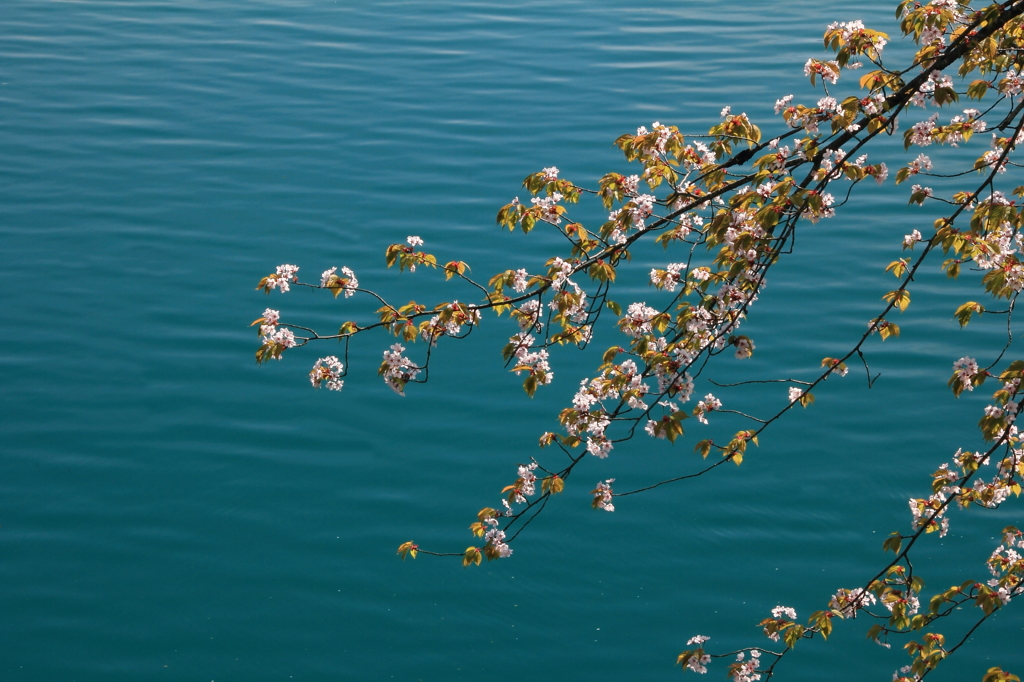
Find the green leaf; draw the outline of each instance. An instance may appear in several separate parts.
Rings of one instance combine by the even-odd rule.
[[[787,646],[792,649],[800,638],[802,637],[805,631],[804,627],[800,625],[794,625],[785,631],[783,638]]]
[[[965,327],[969,322],[974,313],[983,313],[985,309],[979,303],[972,301],[968,301],[957,308],[955,312],[954,316],[958,321],[961,328]]]
[[[472,564],[480,565],[482,559],[482,555],[479,549],[475,547],[468,547],[465,552],[462,561],[462,565],[466,567]]]
[[[893,551],[893,553],[898,555],[902,546],[902,535],[897,531],[891,534],[883,543],[883,551]]]

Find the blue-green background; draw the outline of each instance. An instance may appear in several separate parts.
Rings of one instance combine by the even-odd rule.
[[[678,677],[673,660],[692,634],[709,634],[717,651],[765,642],[755,624],[780,602],[808,615],[839,587],[861,585],[883,563],[883,535],[910,527],[906,498],[928,493],[930,472],[960,447],[974,448],[983,395],[953,400],[944,386],[952,361],[967,353],[989,362],[1003,337],[997,321],[957,330],[951,310],[973,294],[970,281],[949,286],[934,266],[915,284],[901,339],[868,347],[878,384],[868,391],[861,367],[818,391],[818,403],[774,426],[741,467],[620,501],[614,515],[590,510],[588,489],[613,476],[620,491],[694,470],[693,440],[733,433],[742,423],[720,414],[674,447],[644,438],[589,462],[515,545],[515,557],[467,571],[448,558],[399,562],[394,548],[407,539],[441,551],[460,551],[473,540],[465,528],[513,477],[580,381],[598,362],[594,354],[555,353],[555,382],[530,402],[499,360],[510,323],[491,318],[467,341],[441,343],[429,383],[396,397],[375,375],[386,337],[359,337],[343,393],[312,392],[304,373],[335,346],[289,351],[281,363],[255,367],[256,336],[246,327],[268,305],[327,331],[373,310],[370,302],[295,292],[267,297],[252,288],[279,263],[297,263],[308,281],[332,265],[353,267],[363,284],[399,301],[472,300],[473,294],[429,271],[401,275],[384,267],[384,247],[416,233],[441,260],[465,259],[479,279],[506,268],[538,269],[559,243],[548,233],[503,235],[494,225],[495,210],[519,193],[521,177],[553,164],[578,183],[593,186],[603,172],[628,170],[611,141],[654,120],[698,132],[716,121],[722,105],[749,113],[770,135],[783,129],[770,110],[777,97],[818,98],[801,74],[828,21],[858,19],[897,35],[889,1],[611,2],[180,0],[172,2],[5,0],[0,8],[0,243],[4,339],[0,363],[0,680],[25,680],[660,680]],[[859,187],[852,205],[833,220],[801,227],[795,255],[778,265],[746,328],[758,345],[752,361],[722,363],[722,378],[808,378],[821,357],[847,348],[877,312],[902,235],[935,219],[930,209],[906,208],[907,189]],[[919,570],[932,588],[982,576],[999,528],[1021,520],[1013,505],[994,513],[956,513],[947,539],[927,538],[918,556]],[[907,657],[866,642],[862,621],[840,627],[830,641],[807,643],[779,669],[785,680],[888,679]],[[937,673],[939,679],[978,679],[991,664],[1024,672],[1024,617],[1013,604]],[[665,300],[645,284],[648,269],[679,258],[659,250],[637,250],[635,275],[623,275],[619,302]],[[785,403],[784,385],[714,391],[729,407],[766,415]],[[871,156],[897,168],[903,153],[894,140]],[[576,215],[591,227],[604,219],[592,204]],[[886,57],[907,56],[908,47],[891,44]],[[852,75],[834,90],[854,91]]]

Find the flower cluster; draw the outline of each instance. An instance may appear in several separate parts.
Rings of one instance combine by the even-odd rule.
[[[597,484],[595,489],[590,493],[594,496],[592,506],[596,509],[602,509],[609,512],[616,511],[612,503],[613,491],[611,485],[616,479],[612,478]]]
[[[963,389],[970,391],[974,390],[973,378],[979,373],[979,368],[975,359],[965,356],[954,362],[953,367],[954,376],[960,382]]]
[[[734,354],[737,359],[745,359],[751,357],[756,347],[752,340],[745,336],[741,336],[735,340],[734,345],[736,349]]]
[[[343,382],[340,377],[343,375],[343,365],[336,356],[326,356],[328,357],[318,359],[309,374],[311,383],[313,387],[318,389],[321,387],[321,383],[325,383],[328,389],[338,391],[342,390]]]
[[[687,145],[682,152],[682,163],[687,170],[693,170],[698,169],[708,164],[715,163],[717,158],[714,152],[703,143],[699,141],[694,141],[691,145]]]
[[[552,272],[552,289],[558,291],[562,289],[565,283],[572,283],[568,278],[572,273],[574,268],[572,263],[556,256],[550,263],[550,268]]]
[[[625,176],[620,180],[619,184],[625,194],[629,196],[633,196],[637,194],[640,181],[639,175],[634,174],[629,176]]]
[[[674,402],[668,401],[659,401],[658,404],[667,408],[668,414],[662,417],[660,421],[649,420],[645,426],[645,432],[652,437],[663,439],[667,438],[671,432],[671,427],[673,420],[671,415],[675,415],[679,412],[679,408]]]
[[[901,609],[906,616],[912,616],[917,614],[920,608],[920,599],[910,585],[906,585],[904,590],[891,590],[881,602],[891,614],[897,609]]]
[[[406,348],[397,343],[383,352],[384,359],[379,371],[385,382],[390,388],[400,395],[405,396],[404,388],[407,383],[415,379],[422,370],[408,358],[402,355]]]
[[[836,31],[839,35],[841,40],[850,47],[851,54],[859,54],[872,49],[875,54],[875,58],[881,54],[887,42],[882,36],[875,32],[867,30],[861,20],[846,22],[834,22],[828,25],[827,31]]]
[[[558,309],[558,319],[563,322],[567,321],[576,324],[583,324],[587,322],[588,316],[587,293],[572,280],[564,279],[559,286],[560,290],[556,295],[551,307]]]
[[[1006,95],[1013,96],[1019,95],[1024,87],[1024,77],[1018,71],[1011,67],[1006,72],[998,87],[1000,92]]]
[[[262,320],[263,318],[263,326],[261,326],[261,334],[266,335],[267,333],[264,329],[264,327],[270,326],[272,332],[273,328],[279,323],[280,317],[280,311],[267,308],[263,313]]]
[[[560,193],[556,192],[551,195],[546,197],[533,197],[530,201],[540,209],[540,218],[545,221],[554,225],[558,225],[562,222],[558,204],[564,196]]]
[[[915,175],[923,171],[931,171],[933,167],[931,159],[923,153],[920,153],[915,159],[908,164],[908,169],[911,175]]]
[[[502,558],[506,558],[512,555],[513,551],[505,541],[506,535],[504,531],[499,528],[499,522],[497,518],[489,517],[484,519],[483,523],[491,527],[486,532],[484,536],[486,543],[484,548],[484,552],[489,559]]]
[[[987,584],[993,590],[1002,605],[1008,604],[1013,597],[1020,594],[1024,588],[1024,558],[1019,550],[1024,550],[1024,533],[1012,526],[1008,526],[1003,532],[1002,543],[995,549],[990,557],[986,562],[992,577]]]
[[[525,292],[528,287],[528,283],[529,273],[524,269],[518,269],[513,274],[512,286],[515,292],[520,293]]]
[[[512,312],[516,318],[521,331],[541,331],[543,327],[540,318],[544,311],[544,304],[536,299],[529,299]]]
[[[518,504],[526,504],[527,498],[536,494],[536,482],[537,478],[534,472],[538,467],[537,463],[533,462],[528,465],[519,465],[517,473],[518,477],[516,483],[512,486],[511,497],[514,502]]]
[[[1000,138],[993,132],[992,139],[992,149],[984,153],[981,159],[985,166],[994,168],[1000,174],[1005,173],[1007,168],[1006,149],[1006,138]]]
[[[684,241],[694,230],[698,230],[704,225],[704,220],[702,216],[694,213],[686,213],[675,217],[674,222],[675,226],[665,233],[663,237],[665,239]],[[673,211],[680,210],[688,201],[686,197],[686,190],[682,190],[677,193],[677,197],[671,207]]]
[[[809,77],[813,75],[819,75],[823,81],[827,81],[833,84],[837,83],[840,72],[840,68],[837,61],[832,61],[826,62],[813,58],[809,58],[805,64],[803,71],[805,77]]]
[[[819,195],[820,201],[816,203],[808,202],[801,215],[815,224],[824,218],[830,218],[835,216],[835,211],[833,207],[835,201],[833,195],[829,193],[823,193]]]
[[[933,100],[937,89],[946,89],[951,90],[953,87],[953,82],[951,77],[936,71],[932,71],[911,100],[911,104],[922,107],[926,107],[929,100]]]
[[[945,34],[942,28],[938,26],[926,26],[922,31],[919,38],[919,44],[923,46],[928,45],[937,45],[941,46],[945,44]]]
[[[444,307],[441,313],[435,315],[425,324],[420,328],[420,334],[424,339],[432,344],[436,344],[438,338],[442,336],[459,337],[462,333],[462,326],[473,326],[479,323],[481,316],[479,310],[473,305],[460,304],[458,301],[454,301]]]
[[[271,358],[280,360],[284,350],[295,347],[297,343],[293,331],[284,327],[278,328],[280,317],[279,311],[267,308],[263,313],[262,322],[260,326],[261,341],[262,345],[260,350],[257,354],[257,360],[261,362]]]
[[[792,626],[797,617],[796,610],[790,607],[785,607],[780,605],[775,607],[771,610],[772,618],[763,620],[761,624],[766,636],[773,641],[779,641],[781,633]]]
[[[920,199],[911,199],[917,203],[920,203],[923,198],[930,198],[934,195],[933,188],[916,184],[912,186],[912,196],[917,195]]]
[[[707,670],[706,666],[711,660],[710,656],[703,651],[703,644],[711,638],[709,636],[698,635],[688,639],[687,646],[697,645],[699,648],[693,651],[687,651],[680,655],[676,663],[682,665],[684,669],[688,669],[700,674],[706,674]]]
[[[652,321],[658,314],[657,310],[648,306],[642,302],[637,302],[629,305],[626,315],[619,322],[619,326],[622,332],[634,338],[637,338],[645,334],[650,334],[653,330],[652,325]]]
[[[982,270],[990,271],[995,270],[1001,272],[1005,288],[1014,292],[1020,292],[1024,287],[1024,264],[1021,263],[1019,255],[1024,245],[1024,237],[1008,223],[1003,223],[996,229],[988,233],[976,246],[975,264]]]
[[[637,136],[641,136],[654,135],[653,151],[659,154],[665,154],[667,144],[672,134],[672,130],[668,127],[663,125],[659,122],[653,122],[651,132],[642,126],[637,129]]]
[[[709,393],[695,407],[693,415],[702,423],[707,425],[708,421],[706,415],[710,412],[721,408],[723,403],[713,395]]]
[[[693,361],[693,357],[682,345],[674,344],[668,345],[663,336],[656,340],[656,347],[665,359],[655,363],[652,368],[654,376],[658,384],[658,392],[674,397],[685,403],[691,398],[694,387],[693,377],[686,371]]]
[[[613,226],[609,231],[609,241],[620,245],[626,242],[626,232],[631,228],[642,232],[646,226],[646,220],[652,213],[656,199],[653,195],[642,194],[635,196],[621,208],[610,212],[608,217],[609,225]]]
[[[277,288],[283,293],[290,291],[290,283],[297,281],[296,273],[300,269],[298,266],[287,264],[277,266],[275,274],[272,274],[262,280],[260,288],[264,288],[268,294],[271,289]]]
[[[840,612],[843,618],[855,618],[857,611],[868,607],[875,604],[877,600],[873,594],[861,588],[847,589],[841,588],[837,592],[829,601],[829,607]]]
[[[948,494],[956,494],[960,492],[959,487],[947,487],[947,488],[934,493],[927,498],[910,498],[909,505],[912,516],[912,527],[916,529],[923,527],[930,530],[938,530],[940,539],[948,533],[949,525],[949,519],[945,516],[948,509]]]
[[[347,267],[341,267],[342,276],[336,275],[338,267],[333,267],[322,273],[320,286],[334,291],[336,296],[339,290],[344,293],[345,299],[354,295],[360,284],[353,271]]]
[[[745,660],[745,653],[741,651],[737,653],[736,660],[729,668],[729,678],[735,682],[756,682],[761,679],[761,675],[757,671],[757,667],[760,662],[760,652],[755,649],[749,652],[750,658]]]
[[[604,433],[611,421],[601,401],[623,399],[629,408],[647,410],[647,405],[642,398],[650,391],[633,360],[627,360],[619,364],[608,367],[601,376],[591,380],[583,379],[573,399],[573,406],[562,411],[559,418],[570,435],[585,437],[587,451],[602,459],[608,456],[614,446]]]
[[[885,96],[881,93],[875,93],[860,100],[860,107],[862,112],[868,116],[873,116],[881,112],[885,101]]]
[[[931,145],[934,139],[934,135],[938,132],[935,125],[938,118],[938,113],[935,113],[927,119],[914,124],[911,129],[909,140],[911,144],[919,146],[927,146]]]
[[[508,342],[514,347],[513,356],[515,365],[512,370],[518,375],[524,371],[535,377],[539,385],[549,385],[553,380],[554,375],[549,363],[549,354],[546,349],[530,350],[536,342],[535,337],[527,332],[523,331],[511,337]]]
[[[667,265],[666,270],[652,269],[650,273],[650,283],[659,289],[663,289],[670,292],[675,292],[677,285],[685,278],[685,274],[681,274],[686,268],[686,263],[671,263]]]
[[[959,143],[965,141],[965,137],[964,133],[969,130],[972,133],[979,133],[987,131],[987,126],[986,122],[977,118],[982,113],[976,109],[965,109],[962,116],[958,115],[953,117],[947,127],[946,143],[953,147],[957,147]]]

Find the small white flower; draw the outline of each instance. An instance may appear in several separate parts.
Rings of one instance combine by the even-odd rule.
[[[911,234],[905,235],[903,243],[907,247],[912,247],[918,242],[922,241],[922,236],[920,232],[914,229]]]

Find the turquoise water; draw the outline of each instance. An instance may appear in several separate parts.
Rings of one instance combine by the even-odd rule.
[[[7,680],[466,680],[505,675],[537,679],[675,680],[674,658],[693,634],[708,634],[721,649],[765,642],[754,625],[780,602],[808,615],[841,586],[861,585],[882,563],[881,538],[910,524],[905,498],[926,493],[930,472],[958,447],[977,447],[974,426],[984,397],[951,398],[944,386],[952,360],[1000,342],[997,324],[956,330],[947,285],[937,273],[921,277],[899,341],[872,345],[869,360],[882,377],[870,391],[856,374],[821,391],[813,408],[774,427],[741,468],[621,501],[615,514],[591,512],[587,492],[595,481],[615,476],[623,490],[692,470],[691,446],[637,441],[587,465],[515,545],[515,557],[469,570],[442,558],[399,562],[394,549],[408,539],[441,551],[460,551],[473,540],[465,528],[528,458],[595,358],[555,354],[555,383],[529,402],[498,356],[510,328],[490,320],[466,342],[441,344],[430,382],[398,398],[376,376],[383,336],[355,343],[343,393],[312,392],[304,375],[321,348],[290,352],[281,363],[255,367],[256,338],[247,326],[268,304],[327,330],[370,305],[295,291],[268,299],[252,287],[279,263],[297,263],[309,277],[333,265],[353,267],[364,285],[400,299],[447,300],[457,295],[432,272],[400,275],[384,267],[383,248],[416,233],[439,258],[466,260],[480,278],[503,268],[536,267],[557,244],[549,234],[502,235],[493,224],[496,209],[519,193],[521,177],[551,164],[586,186],[610,170],[627,170],[611,140],[655,120],[699,131],[715,121],[724,104],[751,114],[767,132],[773,100],[791,91],[812,98],[800,71],[829,21],[859,19],[895,34],[889,2],[746,2],[518,2],[127,2],[7,0],[0,15],[0,228],[5,294],[0,502],[0,678]],[[797,255],[779,266],[747,325],[759,351],[742,369],[767,378],[808,375],[822,357],[852,343],[875,312],[903,234],[935,216],[905,206],[906,192],[890,187],[860,189],[861,208],[800,232]],[[783,663],[784,679],[888,679],[907,657],[865,642],[860,621]],[[1021,518],[1013,506],[990,514],[956,514],[949,538],[925,542],[921,572],[934,588],[981,575],[997,529]],[[1024,618],[1015,606],[1000,614],[937,677],[974,680],[996,663],[1021,673]],[[772,387],[717,393],[731,408],[764,412],[785,394]],[[638,276],[625,280],[619,301],[654,299],[643,274],[666,258],[654,250],[637,254]],[[899,145],[888,145],[881,159],[898,166]],[[592,206],[580,219],[597,225],[603,213]],[[722,415],[721,433],[740,428]]]

